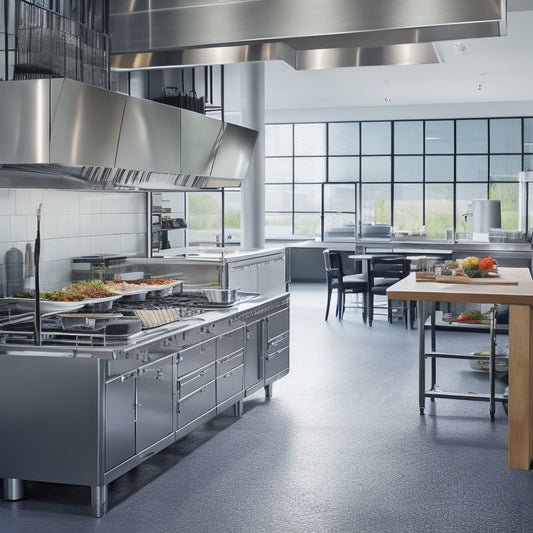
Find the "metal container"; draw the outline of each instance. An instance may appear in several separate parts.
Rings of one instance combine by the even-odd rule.
[[[472,201],[473,207],[473,214],[472,218],[473,222],[473,233],[488,233],[491,228],[501,228],[501,205],[499,200],[489,200],[475,199]]]
[[[212,288],[211,287],[202,289],[202,292],[209,302],[216,303],[232,303],[236,301],[238,289],[234,289]]]

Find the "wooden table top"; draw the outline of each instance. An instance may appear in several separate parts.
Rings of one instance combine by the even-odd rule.
[[[495,284],[487,285],[460,284],[416,281],[416,274],[412,273],[407,277],[393,285],[386,291],[389,299],[399,300],[456,302],[475,303],[493,303],[523,305],[533,306],[533,280],[528,268],[503,268],[498,269],[501,280],[518,281],[518,285],[499,285]]]

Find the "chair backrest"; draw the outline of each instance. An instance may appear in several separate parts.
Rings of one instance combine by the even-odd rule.
[[[377,278],[391,280],[391,284],[409,275],[410,271],[410,260],[407,259],[401,256],[377,256],[370,259],[369,280],[372,286],[374,279]]]
[[[323,254],[325,267],[326,272],[327,276],[333,279],[342,279],[343,274],[340,253],[336,251],[330,250],[324,250]]]

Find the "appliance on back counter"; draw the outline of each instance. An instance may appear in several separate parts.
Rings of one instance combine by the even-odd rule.
[[[126,261],[127,257],[118,255],[108,254],[95,254],[97,255],[83,256],[72,258],[72,272],[73,280],[99,279],[103,281],[113,280],[117,277],[122,280],[132,280],[144,278],[144,272],[137,270],[135,266],[127,265]]]

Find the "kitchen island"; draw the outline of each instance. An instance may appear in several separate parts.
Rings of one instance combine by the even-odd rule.
[[[80,332],[70,339],[64,332],[45,332],[42,345],[31,345],[31,336],[25,341],[20,331],[3,331],[0,343],[0,474],[6,501],[24,498],[24,480],[91,486],[93,515],[100,517],[106,512],[108,484],[227,409],[232,408],[235,416],[242,416],[244,398],[262,389],[271,397],[273,383],[289,373],[289,294],[283,293],[273,297],[257,296],[224,308],[187,315],[182,319],[124,336]]]
[[[530,272],[527,268],[499,268],[502,281],[516,281],[517,285],[489,284],[485,285],[427,282],[417,282],[414,272],[387,290],[388,299],[417,301],[418,325],[421,351],[423,351],[425,332],[424,326],[427,313],[426,302],[449,302],[503,304],[509,305],[509,398],[508,467],[520,469],[531,469],[533,459],[533,282]],[[420,369],[421,388],[424,384],[425,366],[424,356],[420,355]],[[420,389],[420,405],[423,406],[423,391]]]

